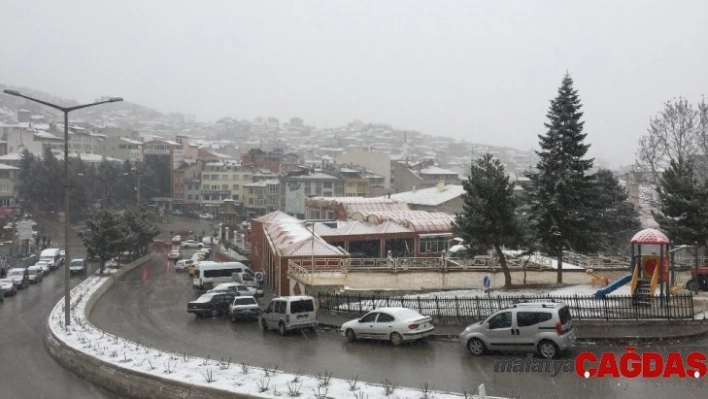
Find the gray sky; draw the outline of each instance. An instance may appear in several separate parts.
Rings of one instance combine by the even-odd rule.
[[[356,119],[479,142],[528,149],[537,147],[537,134],[543,133],[549,101],[554,97],[566,70],[570,72],[583,102],[591,156],[603,158],[615,165],[633,163],[637,139],[645,132],[649,119],[673,96],[683,96],[696,103],[708,86],[708,1],[431,1],[187,1],[5,0],[1,5],[0,83],[23,86],[86,102],[102,95],[112,95],[165,112],[171,111],[193,114],[203,121],[214,121],[225,115],[247,120],[259,116],[275,116],[284,121],[296,115],[319,127],[339,126]]]

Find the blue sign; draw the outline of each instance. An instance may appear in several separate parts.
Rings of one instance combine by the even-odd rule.
[[[261,282],[262,282],[264,277],[262,272],[257,272],[256,271],[255,276],[256,281]]]
[[[485,289],[485,290],[489,290],[491,286],[491,280],[488,274],[483,277],[483,285]]]

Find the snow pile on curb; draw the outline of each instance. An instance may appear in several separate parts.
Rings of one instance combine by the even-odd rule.
[[[49,327],[56,337],[75,350],[99,359],[114,366],[169,380],[258,397],[280,399],[290,397],[313,398],[340,398],[351,397],[365,399],[383,398],[394,399],[430,397],[440,399],[481,398],[477,395],[433,391],[423,386],[419,389],[397,387],[386,379],[381,385],[333,378],[330,371],[316,377],[290,374],[277,370],[277,365],[262,367],[253,367],[234,359],[205,359],[146,347],[137,342],[130,341],[104,332],[92,325],[85,317],[85,305],[94,293],[109,277],[91,276],[72,290],[71,303],[71,324],[67,329],[64,325],[64,298],[55,307],[49,317]]]

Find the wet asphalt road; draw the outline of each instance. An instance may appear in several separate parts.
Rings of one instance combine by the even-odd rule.
[[[0,307],[0,398],[7,399],[45,398],[49,399],[60,398],[85,399],[103,398],[108,399],[117,397],[88,382],[56,363],[45,348],[44,339],[49,313],[63,296],[64,290],[64,266],[49,274],[40,282],[20,291],[13,297],[7,297]],[[78,238],[71,238],[72,256],[86,253]],[[44,224],[45,229],[55,243],[59,233]],[[71,280],[72,287],[81,282],[85,276],[73,276]],[[63,241],[59,245],[63,248]]]
[[[427,383],[439,390],[472,392],[479,384],[485,383],[488,395],[510,396],[526,398],[595,398],[630,397],[653,398],[663,397],[704,398],[708,392],[708,379],[607,379],[583,380],[572,372],[552,377],[546,373],[494,373],[492,364],[500,355],[491,355],[478,358],[471,357],[457,343],[433,341],[395,348],[387,343],[365,342],[349,343],[335,332],[321,330],[317,333],[295,334],[283,338],[274,332],[263,333],[256,322],[231,323],[227,318],[198,319],[186,312],[186,303],[196,297],[187,274],[175,273],[166,259],[162,258],[145,267],[131,272],[98,302],[90,319],[99,328],[146,345],[174,352],[205,357],[230,359],[235,363],[244,362],[253,366],[278,365],[279,369],[294,373],[299,369],[306,374],[314,375],[333,372],[335,378],[352,378],[356,376],[362,381],[378,383],[388,379],[397,385],[417,388]],[[685,354],[698,349],[708,354],[708,339],[674,344],[670,348]],[[608,350],[622,355],[624,347],[590,346],[575,349],[563,358],[572,360],[577,353],[587,350],[600,354]],[[653,351],[662,348],[642,347],[637,350]]]

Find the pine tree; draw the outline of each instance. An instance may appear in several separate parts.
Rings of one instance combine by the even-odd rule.
[[[504,166],[497,160],[493,160],[491,154],[486,154],[471,165],[469,179],[463,182],[464,191],[463,198],[463,212],[457,215],[452,230],[473,248],[484,250],[494,248],[500,260],[500,264],[505,278],[505,288],[512,285],[511,276],[502,247],[507,246],[513,246],[519,243],[522,237],[521,230],[515,214],[517,203],[514,193],[514,186],[504,172]]]
[[[101,210],[92,218],[87,221],[87,227],[93,232],[87,237],[85,235],[83,240],[89,255],[97,257],[100,262],[100,273],[103,274],[106,261],[117,256],[127,248],[128,240],[131,235],[129,230],[122,217],[116,213],[106,210]]]
[[[562,261],[564,248],[582,251],[591,246],[586,235],[590,210],[588,193],[591,187],[590,177],[586,175],[593,165],[593,159],[584,159],[590,145],[584,143],[586,135],[583,131],[581,104],[577,91],[573,89],[573,80],[566,74],[547,115],[548,121],[545,125],[548,133],[539,136],[541,150],[536,152],[540,158],[536,172],[528,175],[530,180],[529,189],[530,208],[533,216],[532,228],[535,237],[543,250],[558,257],[557,282],[562,284]]]
[[[671,239],[677,243],[691,245],[696,242],[701,246],[705,246],[708,242],[708,190],[705,184],[701,184],[695,176],[696,169],[693,161],[681,159],[677,161],[670,161],[669,167],[662,174],[658,190],[660,202],[660,212],[654,212],[654,217],[662,229],[666,231]]]
[[[626,253],[631,237],[640,229],[641,225],[638,212],[634,205],[628,201],[628,196],[625,190],[609,170],[601,169],[592,175],[592,189],[590,193],[592,211],[588,225],[589,227],[587,235],[595,234],[595,238],[590,241],[595,246],[594,250],[607,253],[618,254]]]

